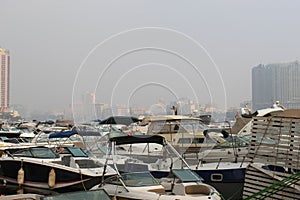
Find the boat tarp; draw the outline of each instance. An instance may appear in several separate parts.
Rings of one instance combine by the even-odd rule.
[[[126,136],[114,137],[109,139],[110,142],[115,142],[117,146],[118,145],[129,144],[146,143],[155,143],[163,145],[165,144],[165,140],[163,136],[155,135],[141,135],[137,136]]]
[[[120,124],[127,125],[127,126],[131,124],[132,123],[138,122],[139,121],[138,118],[130,116],[112,116],[106,119],[101,121],[99,124]]]
[[[67,138],[75,134],[77,134],[77,131],[75,130],[71,130],[71,131],[55,132],[50,134],[49,137],[50,138]]]

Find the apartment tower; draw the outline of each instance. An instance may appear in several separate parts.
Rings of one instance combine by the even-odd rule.
[[[293,62],[281,63],[276,63],[265,65],[260,64],[252,69],[252,102],[253,110],[261,109],[269,107],[275,102],[273,101],[279,101],[281,105],[287,108],[300,108],[300,64],[297,60]]]
[[[1,48],[0,49],[0,62],[1,66],[0,71],[0,112],[4,112],[8,111],[9,103],[9,74],[10,60],[9,51],[5,49]]]

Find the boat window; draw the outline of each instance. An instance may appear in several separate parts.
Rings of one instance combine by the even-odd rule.
[[[157,134],[162,133],[160,134],[167,133],[175,133],[180,132],[181,129],[178,123],[174,122],[169,123],[171,122],[161,121],[163,122],[152,122],[150,126],[149,125],[148,133]]]
[[[138,173],[130,173],[122,174],[122,178],[126,186],[136,187],[143,186],[148,186],[159,185],[159,184],[149,172],[140,172]]]
[[[184,130],[189,133],[194,133],[200,131],[198,130],[202,130],[198,128],[200,127],[196,125],[198,124],[193,124],[191,121],[191,124],[189,124],[185,122],[182,124],[181,124]]]
[[[14,154],[13,152],[13,156],[20,157],[32,157],[32,155],[28,149],[24,150],[16,151]]]
[[[16,138],[7,138],[9,139],[5,139],[4,142],[12,143],[17,144],[19,144],[20,143],[18,139]]]
[[[205,139],[206,138],[193,138],[193,142],[191,143],[196,144],[200,144],[204,143]]]
[[[248,142],[240,138],[237,138],[236,143],[237,141],[237,146],[240,147],[246,147],[250,144]]]
[[[225,141],[223,142],[218,144],[214,146],[214,149],[221,149],[228,148],[232,148],[233,146],[237,147],[238,145],[236,142],[234,146],[233,144],[232,141]]]
[[[11,131],[21,131],[15,127],[11,127]]]
[[[32,147],[31,152],[33,156],[33,157],[38,158],[55,158],[59,157],[50,149],[46,148],[33,148]]]
[[[178,143],[183,144],[190,144],[191,142],[191,138],[179,138]]]
[[[197,132],[198,131],[208,129],[208,126],[201,122],[200,120],[189,119],[187,120],[181,120],[181,125],[186,129],[192,132],[193,131]]]
[[[85,159],[83,160],[75,160],[75,161],[79,166],[81,168],[95,168],[104,167],[102,166],[104,165],[99,162],[94,162],[94,160],[89,160]]]
[[[117,175],[112,177],[111,177],[106,180],[105,181],[106,184],[121,185],[121,183],[118,176]]]
[[[178,178],[183,182],[195,182],[195,181],[197,182],[203,180],[203,179],[199,177],[196,173],[188,169],[173,169],[172,171],[174,175]]]
[[[13,156],[20,157],[25,157],[42,158],[55,158],[59,157],[50,149],[46,148],[32,148],[30,149],[25,149],[18,151],[16,151],[13,155]]]
[[[0,137],[0,140],[3,141],[9,138],[5,137]]]
[[[255,142],[253,141],[263,144],[275,144],[277,143],[276,140],[273,139],[273,138],[266,136],[260,136],[256,135],[252,137],[250,136],[252,135],[246,135],[241,137],[242,140],[247,142],[250,143],[250,141]]]
[[[241,136],[239,138],[244,141],[249,143],[251,139],[251,135],[249,134]]]
[[[74,147],[68,147],[68,149],[74,158],[75,157],[88,157],[87,154],[82,151],[82,149]]]

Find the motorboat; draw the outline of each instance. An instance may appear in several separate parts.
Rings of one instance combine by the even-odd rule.
[[[206,184],[202,183],[200,178],[190,170],[183,170],[178,171],[174,170],[174,178],[163,179],[160,183],[148,172],[140,172],[124,173],[120,175],[121,176],[116,175],[105,180],[104,184],[101,188],[105,189],[111,197],[116,197],[116,199],[136,199],[151,200],[158,199],[167,200],[183,199],[181,200],[196,199],[221,199],[219,195],[214,188]]]
[[[258,110],[252,113],[248,108],[241,108],[241,115],[236,115],[236,123],[232,126],[231,130],[231,134],[236,135],[240,135],[251,134],[252,118],[255,117],[267,117],[278,113],[282,113],[284,110],[284,108],[277,106],[271,106],[273,107]]]
[[[205,163],[220,162],[220,161],[225,162],[244,162],[246,156],[248,152],[249,141],[250,139],[250,134],[246,135],[240,135],[242,136],[234,135],[229,135],[226,137],[222,137],[218,136],[217,138],[212,138],[210,139],[215,140],[215,145],[214,147],[207,150],[203,149],[201,149],[198,154],[197,152],[196,159],[197,157],[197,162]],[[187,161],[192,163],[194,158],[195,158],[195,155],[189,154],[185,154],[185,159],[186,157]]]
[[[213,187],[202,182],[202,178],[192,171],[189,166],[177,151],[167,142],[163,136],[157,135],[142,135],[138,136],[123,136],[110,138],[108,142],[108,149],[106,157],[106,165],[112,160],[111,164],[117,172],[117,174],[102,181],[100,188],[105,190],[111,197],[115,197],[117,199],[189,199],[221,199],[220,194]],[[135,165],[131,165],[127,162],[125,163],[126,167],[120,170],[116,158],[117,147],[120,145],[143,144],[158,144],[164,147],[164,153],[172,157],[175,155],[184,163],[186,167],[181,169],[175,169],[169,168],[169,172],[168,176],[158,180],[156,180],[152,174],[144,166],[146,165],[139,163],[135,163]]]
[[[1,122],[0,127],[0,137],[14,138],[18,138],[21,134],[22,132],[14,127],[11,126],[7,124],[2,124]]]
[[[206,148],[213,147],[215,143],[211,143],[208,141],[206,141],[206,136],[202,133],[206,130],[210,128],[199,119],[201,118],[195,118],[186,116],[176,115],[168,115],[164,116],[152,116],[144,118],[141,123],[148,124],[148,128],[147,135],[160,135],[166,138],[167,141],[173,146],[181,153],[192,153],[199,152],[201,148]]]
[[[11,138],[4,137],[4,136],[0,137],[0,157],[5,150],[9,151],[9,150],[13,151],[19,149],[23,149],[27,147],[44,146],[52,147],[61,146],[74,146],[83,147],[83,142],[80,136],[76,130],[75,130],[70,131],[54,132],[49,133],[45,133],[41,131],[39,131],[35,136],[35,133],[33,138],[31,134],[27,135],[28,134],[23,132],[19,137]]]
[[[4,155],[0,158],[0,178],[6,182],[12,184],[17,184],[21,186],[25,186],[51,190],[61,192],[83,190],[87,190],[100,183],[102,176],[107,176],[115,174],[115,171],[108,166],[103,174],[104,164],[88,156],[81,148],[66,146],[62,148],[53,148],[42,146],[37,146],[35,147],[27,147],[15,149],[11,148],[4,151]]]
[[[216,131],[212,128],[205,130],[204,133],[207,138],[209,138],[215,142],[215,146],[206,150],[207,149],[203,148],[196,155],[197,160],[198,164],[206,163],[219,162],[244,162],[247,156],[249,149],[249,145],[251,138],[252,117],[264,117],[272,115],[283,112],[283,107],[275,107],[277,106],[259,110],[253,113],[247,108],[242,108],[242,115],[236,115],[236,121],[232,128],[228,130],[223,129],[220,133],[222,133],[221,135],[213,136],[220,131]],[[185,154],[185,158],[189,161],[196,157],[194,155]]]
[[[116,146],[115,161],[110,160],[108,163],[112,166],[114,162],[120,171],[124,172],[139,171],[149,171],[156,179],[166,178],[170,173],[170,168],[175,169],[184,169],[186,166],[178,156],[177,154],[167,153],[164,147],[157,143],[147,143],[141,143],[123,143]],[[215,188],[226,198],[232,197],[236,199],[240,199],[242,194],[242,190],[245,178],[245,171],[248,163],[243,161],[239,162],[232,162],[219,159],[214,162],[206,162],[196,157],[195,153],[191,154],[185,154],[181,155],[186,158],[187,163],[192,170],[203,178],[203,182],[213,186]],[[133,137],[147,138],[150,135],[137,135]],[[102,147],[103,152],[106,152],[110,149]],[[110,136],[106,141],[112,140],[114,138]],[[232,161],[234,161],[234,157],[232,154]],[[157,136],[164,137],[160,135],[154,135]]]
[[[31,141],[31,144],[37,145],[50,146],[54,147],[57,146],[76,146],[81,148],[85,148],[85,145],[83,140],[80,134],[82,134],[77,130],[69,130],[65,131],[61,131],[46,133],[42,131],[39,131],[36,135]]]

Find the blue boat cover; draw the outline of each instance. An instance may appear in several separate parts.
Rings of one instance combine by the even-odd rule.
[[[71,130],[71,131],[55,132],[50,134],[49,137],[50,138],[67,138],[75,134],[77,134],[77,131],[75,130]]]

